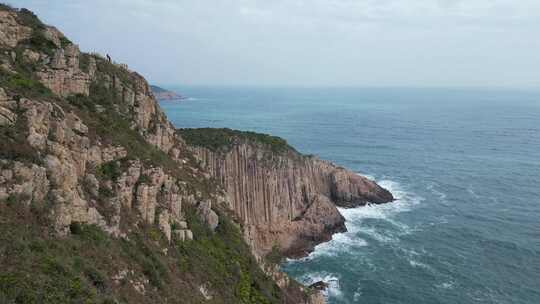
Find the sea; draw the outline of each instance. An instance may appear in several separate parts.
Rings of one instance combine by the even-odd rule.
[[[373,179],[393,193],[397,200],[393,203],[340,210],[346,219],[347,232],[334,235],[331,241],[318,245],[313,253],[302,259],[283,262],[282,269],[302,283],[309,284],[322,280],[330,284],[325,294],[330,304],[361,303],[401,303],[405,304],[438,303],[540,303],[540,90],[464,88],[321,88],[189,87],[178,86],[172,89],[189,98],[179,102],[160,102],[169,119],[179,128],[222,127],[267,133],[283,137],[298,150],[307,154],[314,154]]]

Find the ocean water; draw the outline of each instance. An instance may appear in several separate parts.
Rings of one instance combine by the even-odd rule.
[[[291,275],[306,284],[322,280],[331,284],[326,293],[329,303],[463,303],[540,303],[540,92],[478,89],[355,89],[319,88],[315,89],[267,88],[221,88],[200,87],[177,89],[179,93],[191,98],[181,103],[162,102],[162,107],[177,127],[226,127],[275,134],[285,138],[300,151],[314,154],[369,176],[391,191],[397,198],[396,203],[341,210],[347,220],[348,232],[335,235],[332,241],[319,245],[313,253],[304,259],[287,261],[282,268]]]

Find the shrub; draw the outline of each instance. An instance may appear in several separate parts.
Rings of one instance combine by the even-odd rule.
[[[12,74],[0,68],[0,85],[4,88],[17,94],[31,98],[36,97],[40,97],[45,96],[47,97],[52,96],[52,92],[40,82],[22,73]]]
[[[106,163],[102,164],[96,169],[97,177],[102,179],[115,180],[122,174],[119,163],[116,161],[111,161]]]
[[[266,259],[266,260],[268,263],[276,265],[281,264],[282,261],[283,263],[284,257],[281,253],[278,245],[274,245],[272,248],[271,252],[267,254]]]
[[[35,163],[40,164],[40,158],[38,152],[26,140],[28,131],[26,125],[26,119],[24,115],[19,115],[23,113],[18,113],[18,117],[14,125],[8,126],[0,126],[0,158],[13,161],[17,161]]]
[[[17,11],[17,21],[21,24],[25,26],[31,27],[33,29],[43,29],[45,26],[33,12],[27,9],[23,8]]]
[[[46,38],[44,34],[42,29],[34,29],[34,30],[31,37],[30,38],[26,43],[33,49],[40,52],[44,53],[50,56],[54,55],[55,48],[56,49],[57,49],[56,45],[50,40]]]
[[[92,266],[88,266],[84,271],[84,273],[89,280],[91,284],[97,288],[99,292],[104,292],[107,288],[106,280],[104,275],[99,271],[97,270]]]
[[[295,149],[288,145],[288,143],[283,139],[279,137],[247,131],[241,131],[224,128],[220,129],[210,128],[200,128],[198,129],[179,129],[178,131],[188,144],[207,148],[213,151],[222,151],[227,152],[236,144],[244,142],[251,143],[260,144],[268,148],[274,153],[295,152]]]
[[[82,53],[79,59],[79,67],[83,72],[87,73],[89,72],[90,60],[90,55],[88,54]]]
[[[68,45],[72,44],[72,43],[69,39],[64,36],[61,36],[60,39],[60,43],[62,48],[64,48]]]
[[[71,234],[78,235],[82,234],[82,230],[81,223],[77,222],[72,222],[70,225],[70,230]]]

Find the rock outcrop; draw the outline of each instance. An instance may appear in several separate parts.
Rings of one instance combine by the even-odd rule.
[[[0,45],[13,48],[21,41],[27,39],[31,36],[32,30],[30,27],[21,25],[17,20],[19,16],[8,11],[0,11]]]
[[[189,144],[200,145],[191,148],[203,166],[225,189],[229,197],[228,202],[244,226],[247,240],[258,255],[265,256],[276,244],[284,254],[291,256],[301,256],[306,254],[318,243],[329,240],[333,233],[345,231],[344,219],[335,206],[355,207],[371,203],[384,203],[393,201],[391,193],[379,186],[374,182],[355,173],[313,156],[304,156],[284,144],[279,146],[281,150],[277,151],[271,145],[264,143],[265,135],[251,134],[229,130],[201,129],[203,130],[181,130]],[[208,148],[196,141],[205,136],[210,138],[230,136],[230,144],[223,149],[215,146]],[[198,139],[191,141],[194,134]]]
[[[194,193],[189,193],[187,183],[165,172],[163,167],[145,164],[143,159],[126,160],[128,148],[101,136],[119,130],[105,130],[100,134],[96,134],[95,125],[90,128],[84,123],[90,119],[87,114],[65,102],[41,97],[27,98],[6,91],[13,91],[8,80],[6,89],[0,87],[0,125],[13,127],[25,138],[23,142],[7,144],[2,154],[15,147],[14,155],[2,155],[18,158],[22,148],[32,157],[23,161],[2,160],[2,177],[0,181],[0,200],[11,198],[28,203],[48,200],[54,207],[50,215],[58,233],[66,235],[72,222],[96,224],[115,235],[120,235],[120,212],[122,208],[138,211],[144,221],[152,225],[157,218],[167,238],[171,238],[170,225],[183,220],[181,209],[182,202],[195,203]],[[18,13],[0,9],[0,45],[15,49],[2,55],[6,77],[15,77],[24,66],[31,66],[34,70],[27,80],[17,80],[27,86],[39,86],[31,81],[33,77],[55,95],[65,98],[81,96],[83,102],[91,102],[100,100],[87,98],[97,90],[111,90],[117,92],[116,104],[94,105],[97,109],[108,106],[121,117],[132,123],[129,127],[141,135],[149,148],[155,147],[178,161],[178,168],[186,163],[180,150],[183,143],[153,97],[148,84],[142,76],[109,63],[98,55],[82,54],[77,46],[69,42],[56,28],[43,25],[28,11],[22,10]],[[114,178],[103,176],[99,182],[96,176],[104,166],[123,167]],[[34,28],[20,24],[20,18],[32,20]],[[42,41],[38,48],[33,44],[38,38]],[[81,68],[81,59],[87,63]]]

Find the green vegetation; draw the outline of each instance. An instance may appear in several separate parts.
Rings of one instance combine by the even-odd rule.
[[[72,235],[62,238],[52,237],[47,223],[48,219],[36,215],[37,210],[20,204],[8,205],[0,201],[0,291],[0,302],[9,304],[58,303],[146,303],[150,300],[154,303],[211,303],[215,304],[238,303],[253,304],[282,303],[283,295],[279,289],[258,267],[248,248],[243,241],[238,227],[221,213],[220,224],[215,233],[210,232],[191,209],[187,211],[189,224],[195,235],[195,240],[169,245],[156,227],[143,225],[130,234],[128,239],[113,239],[96,226],[74,223],[69,227]],[[142,282],[146,279],[144,296],[136,291],[130,281]],[[212,301],[205,301],[198,288],[205,285],[213,297]],[[164,254],[162,248],[168,248],[168,253]]]
[[[51,56],[54,54],[54,50],[57,48],[52,41],[46,38],[44,32],[46,28],[45,26],[34,13],[29,10],[23,8],[17,11],[17,20],[19,23],[32,29],[32,34],[30,38],[24,43],[29,47],[40,52],[45,53]]]
[[[30,98],[34,97],[51,96],[52,94],[49,89],[26,73],[21,73],[13,74],[4,70],[0,67],[0,86],[5,89],[11,92],[20,94],[23,96]]]
[[[40,160],[38,152],[30,145],[26,139],[28,132],[26,128],[26,120],[24,115],[19,115],[18,118],[12,126],[0,126],[0,159],[11,161],[19,161],[39,164]]]
[[[188,144],[207,148],[213,151],[220,151],[227,152],[236,144],[244,142],[260,144],[270,149],[274,153],[296,152],[294,148],[288,145],[288,143],[283,139],[279,137],[247,131],[241,131],[224,128],[219,129],[213,128],[201,128],[197,129],[179,129],[178,131]]]
[[[79,227],[73,237],[62,241],[47,238],[40,230],[43,222],[37,222],[32,210],[20,205],[7,206],[0,203],[0,269],[0,303],[102,303],[108,296],[108,292],[105,287],[109,284],[105,279],[101,282],[97,281],[93,268],[96,261],[86,257],[99,256],[101,250],[105,250],[108,246],[107,236],[98,228],[90,226]],[[100,290],[93,284],[100,284]],[[80,255],[86,255],[83,260]],[[100,262],[109,263],[105,260]]]
[[[33,29],[43,29],[46,27],[45,26],[37,16],[31,11],[27,9],[23,8],[15,11],[17,11],[17,21],[21,24],[25,26],[29,27]]]
[[[281,264],[284,260],[285,258],[282,253],[281,253],[278,245],[276,243],[272,248],[271,252],[266,255],[266,261],[271,264],[277,265]]]
[[[116,161],[112,161],[110,162],[104,163],[97,168],[96,171],[96,176],[99,178],[112,180],[116,180],[121,175],[122,171],[121,171],[119,163]]]
[[[13,10],[13,8],[9,5],[2,3],[0,3],[0,10]]]
[[[179,253],[181,254],[180,267],[191,273],[198,279],[209,284],[210,290],[220,290],[223,303],[251,303],[255,304],[272,303],[281,303],[282,294],[278,287],[267,277],[263,274],[243,240],[239,228],[226,216],[220,213],[220,222],[215,233],[210,232],[206,225],[201,222],[193,209],[187,209],[187,215],[188,223],[194,234],[196,240],[179,244]]]
[[[37,29],[32,32],[32,35],[26,43],[33,49],[39,52],[44,53],[50,56],[54,56],[54,52],[57,48],[55,44],[50,40],[46,38],[44,34],[42,29]]]
[[[79,67],[83,72],[87,73],[89,72],[89,68],[91,55],[84,53],[82,53],[79,59]]]
[[[73,106],[76,113],[89,128],[89,136],[94,140],[99,138],[102,143],[121,146],[125,148],[128,154],[126,159],[139,159],[144,163],[150,166],[160,166],[174,175],[184,180],[190,180],[194,179],[183,170],[180,170],[178,164],[162,151],[147,142],[137,130],[132,129],[132,125],[129,121],[128,117],[120,114],[115,107],[123,105],[119,95],[112,89],[107,89],[103,83],[96,82],[90,86],[90,96],[80,95],[72,96],[67,99],[70,105]],[[110,167],[101,172],[107,177],[111,178],[115,177],[114,168]],[[101,110],[97,111],[100,106]],[[115,166],[111,164],[107,166]]]
[[[117,79],[126,84],[133,83],[133,77],[129,71],[124,68],[117,65],[111,63],[107,60],[100,57],[95,56],[97,69],[102,73],[107,75],[116,77]]]
[[[69,39],[64,36],[60,37],[60,43],[62,48],[64,48],[69,45],[73,43],[69,40]]]

